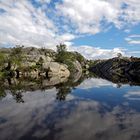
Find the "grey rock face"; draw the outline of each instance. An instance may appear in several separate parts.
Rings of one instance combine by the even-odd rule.
[[[56,62],[45,62],[47,63],[43,63],[42,68],[42,70],[35,68],[29,71],[25,70],[25,71],[22,70],[21,72],[19,68],[18,73],[18,74],[16,74],[17,76],[19,73],[20,78],[22,76],[27,77],[29,76],[38,78],[39,75],[45,77],[47,75],[49,76],[47,77],[52,77],[56,76],[63,77],[69,77],[70,75],[70,73],[66,66],[62,64],[60,64]],[[23,65],[27,67],[30,66],[34,66],[34,63],[33,62],[25,65],[25,64]]]
[[[48,72],[48,76],[51,77],[58,75],[58,76],[63,77],[61,76],[68,77],[69,77],[70,73],[68,69],[67,69],[65,65],[57,63],[58,62],[50,62],[48,66],[48,70],[49,68]]]

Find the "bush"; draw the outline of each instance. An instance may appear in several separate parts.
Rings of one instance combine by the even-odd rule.
[[[19,47],[21,46],[17,46],[13,48],[12,49],[12,50],[9,56],[8,57],[8,64],[9,62],[11,66],[11,63],[14,67],[19,66],[21,66],[24,56],[22,52],[23,46]]]
[[[57,54],[56,57],[56,61],[67,65],[69,70],[71,71],[69,72],[73,72],[74,68],[73,60],[74,62],[76,59],[74,55],[73,56],[71,52],[61,52]]]
[[[83,67],[85,64],[85,60],[86,60],[80,53],[76,52],[68,52],[66,48],[66,45],[62,44],[56,46],[57,48],[56,60],[55,58],[56,61],[67,65],[69,70],[71,71],[69,72],[74,72],[75,71],[75,67],[73,63],[73,62],[78,61]]]
[[[61,44],[56,46],[57,48],[57,53],[66,52],[67,51],[66,46],[65,44]]]

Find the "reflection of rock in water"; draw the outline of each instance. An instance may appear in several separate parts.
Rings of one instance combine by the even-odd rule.
[[[82,69],[81,65],[78,61],[74,61],[76,62],[73,62],[76,72],[74,74],[73,72],[72,78],[73,76],[73,81],[76,82],[81,78],[82,74]]]
[[[3,79],[5,80],[0,82],[1,83],[0,88],[0,97],[5,97],[6,95],[6,90],[10,90],[10,92],[13,96],[15,100],[19,103],[22,102],[23,104],[24,100],[22,98],[22,93],[26,91],[33,91],[42,89],[42,90],[51,88],[57,85],[58,84],[62,83],[67,81],[67,77],[60,75],[61,76],[57,75],[53,75],[55,76],[46,79],[42,77],[38,78],[29,77],[23,78],[23,77],[16,79],[18,78],[13,78]]]
[[[19,79],[15,78],[11,78],[5,79],[4,84],[3,82],[3,87],[4,85],[5,89],[8,89],[15,86],[20,87],[20,86],[26,90],[26,89],[29,90],[30,90],[31,87],[31,90],[36,90],[40,88],[40,86],[45,88],[46,86],[46,88],[50,86],[50,87],[53,86],[58,85],[56,84],[62,83],[67,81],[67,77],[63,76],[60,76],[62,77],[56,75],[56,76],[51,77],[46,79],[47,78],[41,78],[43,77],[37,78],[30,77],[18,78]]]
[[[62,77],[55,75],[57,76],[54,76],[48,79],[44,79],[42,83],[44,86],[54,86],[60,83],[66,82],[67,81],[67,77],[63,76]]]
[[[35,77],[31,75],[31,76],[15,78],[16,77],[5,79],[1,82],[0,88],[1,87],[2,87],[0,90],[0,96],[5,98],[6,94],[5,90],[10,90],[10,91],[14,98],[17,102],[22,102],[23,104],[24,100],[22,98],[22,92],[31,91],[41,90],[50,89],[54,87],[58,88],[57,89],[57,93],[56,98],[59,100],[65,100],[68,93],[69,94],[71,92],[72,88],[73,88],[81,83],[85,78],[82,74],[81,72],[77,72],[73,77],[69,78],[68,79],[69,74],[67,75],[63,75],[63,71],[61,74],[62,75],[54,74],[54,71],[53,74],[47,78],[44,76]]]

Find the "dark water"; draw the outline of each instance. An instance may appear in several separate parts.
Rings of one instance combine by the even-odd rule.
[[[5,97],[1,98],[0,103],[0,140],[140,140],[140,86],[131,86],[127,84],[123,85],[120,88],[117,84],[101,79],[92,78],[90,79],[86,79],[72,88],[62,87],[58,88],[57,86],[42,90],[26,91],[22,91],[22,94],[18,94],[19,97],[11,95],[11,90],[7,89]]]

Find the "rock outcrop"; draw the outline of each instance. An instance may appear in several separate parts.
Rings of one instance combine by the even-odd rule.
[[[82,75],[83,71],[83,69],[88,69],[87,61],[80,53],[76,52],[70,52],[62,49],[61,46],[63,46],[64,45],[59,45],[60,49],[61,50],[56,52],[50,49],[41,48],[27,47],[28,48],[20,47],[11,48],[5,49],[7,48],[1,48],[0,51],[0,55],[4,56],[6,57],[2,60],[3,64],[0,67],[0,74],[3,75],[3,74],[9,77],[14,77],[18,78],[25,77],[23,78],[29,77],[36,78],[43,77],[47,78],[51,78],[56,77],[53,79],[64,79],[69,77],[75,79],[75,82],[79,80]]]
[[[48,77],[63,77],[67,78],[71,75],[70,74],[78,78],[75,79],[79,79],[79,78],[82,74],[82,64],[77,60],[84,60],[84,57],[81,55],[75,52],[74,53],[70,52],[65,52],[68,54],[72,54],[66,58],[69,59],[69,62],[73,63],[73,68],[74,74],[71,74],[69,68],[69,66],[65,64],[65,58],[61,57],[64,59],[64,63],[56,59],[57,53],[54,51],[53,50],[40,48],[40,49],[32,47],[24,48],[20,47],[22,48],[4,49],[0,49],[0,53],[4,54],[5,56],[11,58],[6,62],[4,62],[2,68],[1,66],[1,70],[7,70],[7,74],[11,76],[11,71],[12,73],[12,77],[13,75],[16,77],[29,77],[38,78],[39,76]],[[75,61],[71,60],[71,58],[75,58]],[[84,64],[84,61],[80,61]],[[20,61],[19,59],[20,57]]]
[[[55,62],[46,62],[48,63],[43,63],[43,69],[47,69],[48,71],[48,76],[50,77],[57,76],[64,77],[62,76],[66,77],[69,77],[70,73],[67,66],[66,65]]]
[[[55,62],[44,62],[41,67],[42,68],[36,68],[36,64],[35,66],[34,63],[28,63],[28,66],[27,64],[25,68],[25,64],[22,68],[18,67],[15,69],[14,73],[15,77],[26,77],[30,76],[31,77],[38,78],[40,76],[47,77],[51,78],[49,77],[63,77],[68,78],[70,75],[70,73],[66,65]],[[29,67],[33,67],[32,69],[28,70]],[[24,66],[24,70],[23,68]]]
[[[135,61],[130,58],[121,58],[115,57],[117,58],[114,58],[102,61],[99,63],[98,63],[89,69],[93,72],[100,77],[111,81],[115,83],[119,83],[117,82],[124,83],[132,82],[136,83],[140,83],[140,59],[137,59],[137,61]]]

